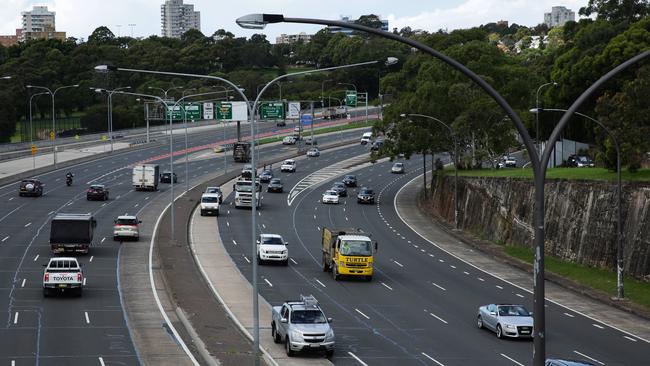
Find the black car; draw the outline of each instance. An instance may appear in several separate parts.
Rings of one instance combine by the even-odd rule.
[[[345,175],[342,181],[347,187],[356,187],[357,185],[357,179],[355,175]]]
[[[105,201],[108,200],[109,196],[109,192],[107,188],[103,185],[91,185],[87,190],[86,192],[87,200],[101,200]]]
[[[367,203],[374,204],[375,200],[375,194],[373,190],[367,187],[362,187],[359,192],[357,196],[357,202],[360,203]]]
[[[570,155],[567,160],[567,161],[566,165],[570,167],[594,167],[595,165],[593,161],[589,156],[583,155]]]
[[[43,188],[44,186],[39,179],[25,179],[21,181],[19,191],[19,196],[43,196]]]
[[[259,178],[260,182],[265,183],[267,183],[271,181],[271,180],[274,176],[272,171],[270,170],[264,170],[259,176]]]
[[[267,192],[273,192],[282,193],[283,191],[283,184],[280,178],[272,178],[269,183],[267,187]]]
[[[177,177],[176,173],[171,174],[173,173],[166,171],[168,172],[163,172],[160,177],[160,183],[172,183],[172,176],[173,178],[173,182],[176,183],[177,183]]]
[[[370,149],[372,151],[378,151],[383,145],[384,141],[382,140],[377,140],[373,142]]]
[[[336,191],[340,198],[341,197],[347,197],[347,190],[346,185],[340,182],[335,182],[331,189],[332,190]]]

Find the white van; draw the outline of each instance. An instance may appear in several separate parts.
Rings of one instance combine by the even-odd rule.
[[[362,136],[360,142],[363,146],[364,145],[370,142],[372,138],[372,132],[364,132]]]

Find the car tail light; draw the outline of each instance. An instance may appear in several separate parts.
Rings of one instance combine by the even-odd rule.
[[[49,280],[49,273],[45,273],[44,278],[44,282],[48,282]]]
[[[77,281],[80,282],[82,281],[82,275],[81,273],[77,273]]]

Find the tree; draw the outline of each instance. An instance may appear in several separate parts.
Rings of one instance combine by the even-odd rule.
[[[115,36],[110,29],[105,26],[100,26],[94,30],[92,34],[88,38],[88,43],[100,45],[113,44],[115,43]]]
[[[615,22],[625,22],[632,23],[650,14],[650,5],[647,0],[589,0],[587,6],[579,9],[579,14],[583,16],[589,16],[595,13],[597,14],[597,19],[600,19]]]

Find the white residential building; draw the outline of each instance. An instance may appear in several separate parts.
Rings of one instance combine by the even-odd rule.
[[[544,22],[549,28],[557,26],[562,26],[568,21],[575,21],[575,12],[563,6],[553,6],[550,13],[544,13]]]
[[[165,3],[161,7],[161,21],[162,37],[180,38],[182,34],[191,29],[195,29],[200,30],[200,11],[194,11],[194,5],[188,4],[183,4],[183,0],[165,0]]]
[[[295,43],[299,41],[303,41],[304,43],[308,43],[311,39],[314,36],[310,34],[306,34],[305,32],[300,32],[302,33],[294,34],[282,34],[278,37],[276,37],[276,44],[290,44]]]
[[[25,11],[21,13],[22,17],[22,33],[19,40],[23,42],[30,33],[54,32],[56,28],[55,25],[55,12],[49,12],[47,6],[34,6],[31,11]]]

